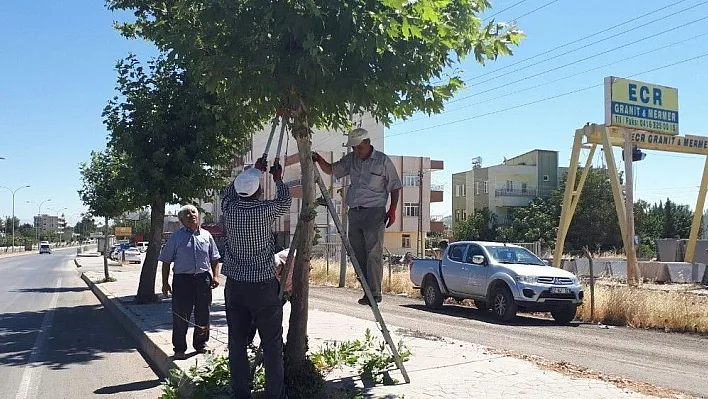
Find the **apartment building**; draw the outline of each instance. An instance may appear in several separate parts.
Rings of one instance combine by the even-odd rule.
[[[38,228],[40,232],[48,234],[62,234],[66,225],[66,221],[64,217],[55,215],[42,214],[40,215],[34,216],[34,224],[35,228]]]
[[[430,203],[443,201],[443,187],[439,185],[431,185],[431,174],[444,168],[444,163],[426,157],[404,156],[396,156],[388,154],[395,166],[403,184],[395,224],[386,230],[384,246],[391,254],[423,253],[427,233],[431,231]],[[296,142],[291,137],[283,139],[281,155],[284,167],[283,180],[289,186],[293,201],[289,213],[276,221],[277,240],[279,245],[288,246],[296,225],[297,216],[300,210],[302,201],[301,172]],[[345,132],[319,131],[312,133],[312,149],[330,162],[334,162],[342,158],[347,153]],[[319,206],[315,220],[320,235],[319,244],[315,251],[332,254],[339,251],[341,244],[334,222],[325,207]],[[251,165],[261,156],[265,148],[270,130],[268,125],[265,130],[255,135],[249,153],[234,162],[231,181],[244,166]],[[384,127],[369,116],[355,116],[354,125],[367,129],[370,133],[372,145],[378,150],[384,151]],[[342,212],[346,207],[343,201],[344,188],[348,185],[346,177],[341,180],[322,173],[323,178],[332,196],[332,200],[341,218]],[[214,220],[221,220],[221,212],[218,197],[213,202],[201,204],[203,208],[214,215]],[[273,198],[276,192],[275,187],[269,176],[264,176],[262,184],[265,198]],[[271,162],[276,157],[279,127],[271,144],[268,158]],[[433,228],[439,228],[434,222]],[[317,189],[317,196],[321,195]]]
[[[464,220],[476,210],[488,208],[495,214],[499,223],[504,224],[509,222],[509,215],[511,208],[527,206],[534,197],[547,197],[559,187],[560,171],[558,164],[558,151],[536,149],[509,159],[505,159],[503,163],[487,167],[482,167],[480,157],[473,161],[472,169],[452,175],[452,224],[458,221]]]

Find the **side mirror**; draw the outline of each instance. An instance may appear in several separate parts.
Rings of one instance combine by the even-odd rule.
[[[474,255],[472,259],[472,263],[475,264],[479,265],[484,264],[485,260],[484,256],[480,255]]]
[[[547,266],[552,266],[552,262],[551,261],[547,259],[543,259],[544,264]]]

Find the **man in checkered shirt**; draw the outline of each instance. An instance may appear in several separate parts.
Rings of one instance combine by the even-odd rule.
[[[260,178],[266,169],[265,161],[259,158],[255,167],[243,171],[226,190],[222,199],[222,208],[227,239],[222,271],[227,278],[225,289],[226,312],[229,335],[229,362],[232,392],[235,398],[250,398],[250,366],[247,356],[248,335],[252,322],[256,326],[262,344],[266,377],[265,392],[267,398],[285,398],[282,329],[283,310],[279,295],[279,283],[277,279],[274,260],[275,248],[272,238],[275,219],[289,211],[292,200],[288,188],[282,181],[282,168],[275,164],[271,171],[277,190],[277,197],[272,200],[261,200]]]

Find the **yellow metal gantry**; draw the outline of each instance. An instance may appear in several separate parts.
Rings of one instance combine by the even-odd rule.
[[[576,130],[570,160],[557,234],[553,260],[553,265],[557,267],[561,266],[565,240],[597,147],[601,145],[607,162],[608,172],[620,228],[625,248],[631,248],[632,232],[627,231],[628,220],[624,204],[625,200],[621,185],[612,147],[624,147],[626,137],[630,137],[634,145],[641,149],[702,155],[706,158],[684,261],[693,263],[700,224],[705,202],[708,185],[708,138],[699,136],[677,136],[596,124],[590,124]],[[587,146],[591,149],[583,167],[581,177],[577,181],[581,149]],[[628,280],[632,281],[631,277],[640,275],[636,261],[631,260],[631,264],[627,265]]]

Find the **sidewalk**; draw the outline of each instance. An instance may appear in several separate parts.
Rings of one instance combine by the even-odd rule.
[[[400,381],[399,385],[366,387],[353,369],[334,370],[326,379],[333,384],[353,383],[369,398],[461,398],[465,397],[488,398],[501,398],[517,396],[527,398],[561,397],[566,398],[649,398],[649,396],[623,390],[612,384],[593,379],[573,378],[560,373],[541,369],[531,362],[493,353],[478,345],[444,338],[430,337],[408,330],[388,325],[395,343],[402,340],[413,354],[405,365],[411,380],[411,384],[404,384],[399,372],[392,372],[392,377]],[[112,312],[138,342],[141,348],[164,376],[174,366],[186,370],[197,363],[204,364],[203,355],[196,355],[191,347],[187,353],[189,359],[178,361],[172,360],[170,299],[148,305],[136,305],[132,297],[136,294],[141,265],[120,266],[110,265],[110,271],[116,282],[93,284],[104,277],[102,258],[82,257],[76,259],[82,277],[108,310]],[[309,347],[316,351],[327,341],[340,341],[363,338],[368,327],[378,342],[383,340],[373,318],[366,320],[310,308],[309,314]],[[222,285],[213,291],[211,346],[218,355],[226,350],[227,334]],[[286,332],[290,308],[287,304],[284,310],[284,328]],[[156,278],[156,292],[159,292],[160,279]],[[192,332],[190,327],[187,337],[190,345]]]

